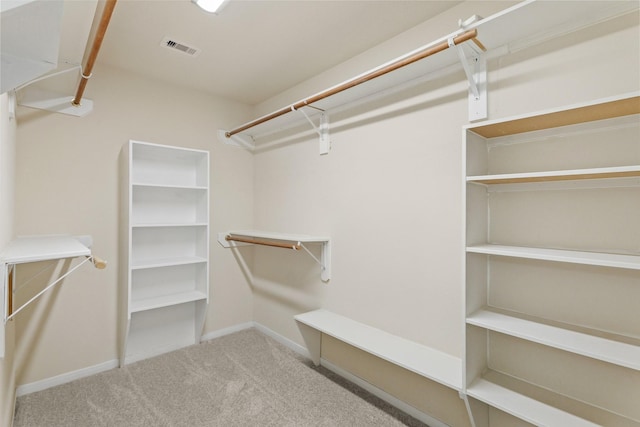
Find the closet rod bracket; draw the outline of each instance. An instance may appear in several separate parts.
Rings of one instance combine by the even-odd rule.
[[[300,112],[306,119],[319,136],[319,154],[322,155],[329,153],[331,143],[330,139],[329,128],[329,123],[328,114],[324,111],[308,105],[308,107],[316,109],[320,111],[319,125],[317,127],[312,119],[300,108],[296,109],[295,105],[291,105],[291,110]]]
[[[450,48],[455,50],[461,63],[469,84],[469,92],[468,99],[469,111],[469,122],[486,119],[488,115],[487,75],[486,66],[486,59],[484,55],[485,48],[477,39],[473,39],[474,43],[466,44],[456,44],[452,36],[447,41]],[[469,47],[472,52],[468,58],[464,48],[465,45]]]

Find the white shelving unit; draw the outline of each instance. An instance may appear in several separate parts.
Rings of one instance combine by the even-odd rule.
[[[121,228],[123,247],[121,265],[122,299],[121,352],[121,365],[199,342],[208,303],[209,247],[209,152],[133,141],[129,141],[121,155],[123,177],[122,182],[122,215]]]
[[[637,214],[640,210],[640,96],[634,93],[584,104],[469,126],[464,129],[465,198],[466,214],[465,245],[466,345],[462,389],[476,427],[491,425],[493,407],[535,425],[555,426],[640,425],[640,411],[637,404],[640,393],[640,323],[638,318],[640,295],[640,254],[637,246],[640,230]]]

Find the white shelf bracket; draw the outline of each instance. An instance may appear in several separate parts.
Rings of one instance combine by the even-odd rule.
[[[319,122],[319,126],[316,126],[309,116],[301,109],[297,109],[292,105],[290,110],[301,112],[319,136],[319,155],[329,154],[331,144],[329,130],[329,123],[328,114],[324,110],[320,110],[321,112]],[[311,108],[315,108],[316,107],[308,106]]]
[[[320,266],[321,270],[321,279],[327,283],[331,278],[331,266],[330,259],[331,261],[330,252],[330,241],[322,242],[321,257],[320,261],[303,243],[299,243],[300,247],[304,249]]]
[[[456,51],[462,65],[469,84],[469,122],[486,119],[488,116],[487,78],[486,63],[486,59],[481,50],[472,48],[473,53],[469,59],[464,50],[463,45],[456,45],[452,36],[448,40],[449,47]]]
[[[252,137],[243,135],[237,134],[227,137],[225,130],[218,130],[218,140],[225,144],[234,146],[246,149],[252,152],[255,148],[255,144]]]

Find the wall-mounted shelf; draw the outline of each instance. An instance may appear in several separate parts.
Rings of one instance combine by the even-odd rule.
[[[63,235],[47,235],[43,236],[30,236],[20,237],[10,242],[3,252],[0,255],[1,262],[8,264],[16,264],[70,258],[85,256],[90,256],[91,252],[90,248],[75,237]]]
[[[310,255],[320,266],[322,281],[329,281],[331,278],[331,245],[330,238],[325,236],[315,236],[300,234],[279,233],[251,230],[238,230],[218,233],[218,241],[224,248],[232,248],[247,245],[259,245],[275,247],[296,250],[302,249]],[[320,259],[317,258],[304,244],[322,244]]]
[[[589,265],[620,268],[636,270],[640,270],[640,256],[636,255],[630,255],[579,251],[513,246],[498,245],[476,245],[467,247],[467,253],[473,253],[529,259]]]
[[[461,359],[448,354],[361,323],[323,309],[320,309],[294,316],[297,321],[311,357],[316,365],[320,365],[321,341],[321,333],[326,334],[366,352],[451,388],[461,390]]]
[[[106,267],[106,262],[92,255],[91,250],[92,240],[91,236],[45,235],[19,237],[11,241],[0,254],[0,267],[1,271],[0,284],[0,309],[5,323],[45,293],[87,262],[92,262],[96,268],[102,269]],[[19,307],[14,309],[13,302],[15,267],[20,264],[76,258],[84,256],[84,260],[47,285],[33,297]],[[4,356],[4,328],[0,328],[0,357]]]
[[[485,57],[494,57],[518,50],[630,12],[637,11],[639,7],[637,2],[608,2],[604,1],[582,2],[578,8],[570,2],[554,2],[535,0],[527,0],[484,19],[470,20],[455,31],[402,56],[363,73],[346,81],[240,126],[235,129],[247,128],[236,133],[234,137],[227,137],[228,131],[219,131],[218,136],[224,142],[250,149],[254,148],[254,143],[260,139],[311,120],[320,115],[338,111],[365,100],[416,84],[429,79],[431,75],[452,72],[463,67],[458,49],[447,49],[388,73],[368,80],[355,86],[315,101],[323,93],[332,92],[348,83],[377,72],[389,65],[411,57],[419,52],[428,50],[464,33],[477,30],[477,38],[485,49],[485,53],[474,48],[475,43],[468,41],[458,46],[467,50],[469,62],[483,61]],[[473,112],[473,95],[470,90],[470,121],[485,119]],[[295,114],[298,105],[314,107],[305,109],[308,115]],[[477,83],[481,83],[482,71],[476,69],[475,78]],[[281,110],[291,112],[272,117]]]

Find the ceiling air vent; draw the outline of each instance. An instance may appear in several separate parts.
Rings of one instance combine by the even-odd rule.
[[[172,38],[166,37],[161,41],[161,46],[172,50],[177,51],[190,56],[195,57],[199,55],[201,51],[200,49],[192,46],[189,46]]]

